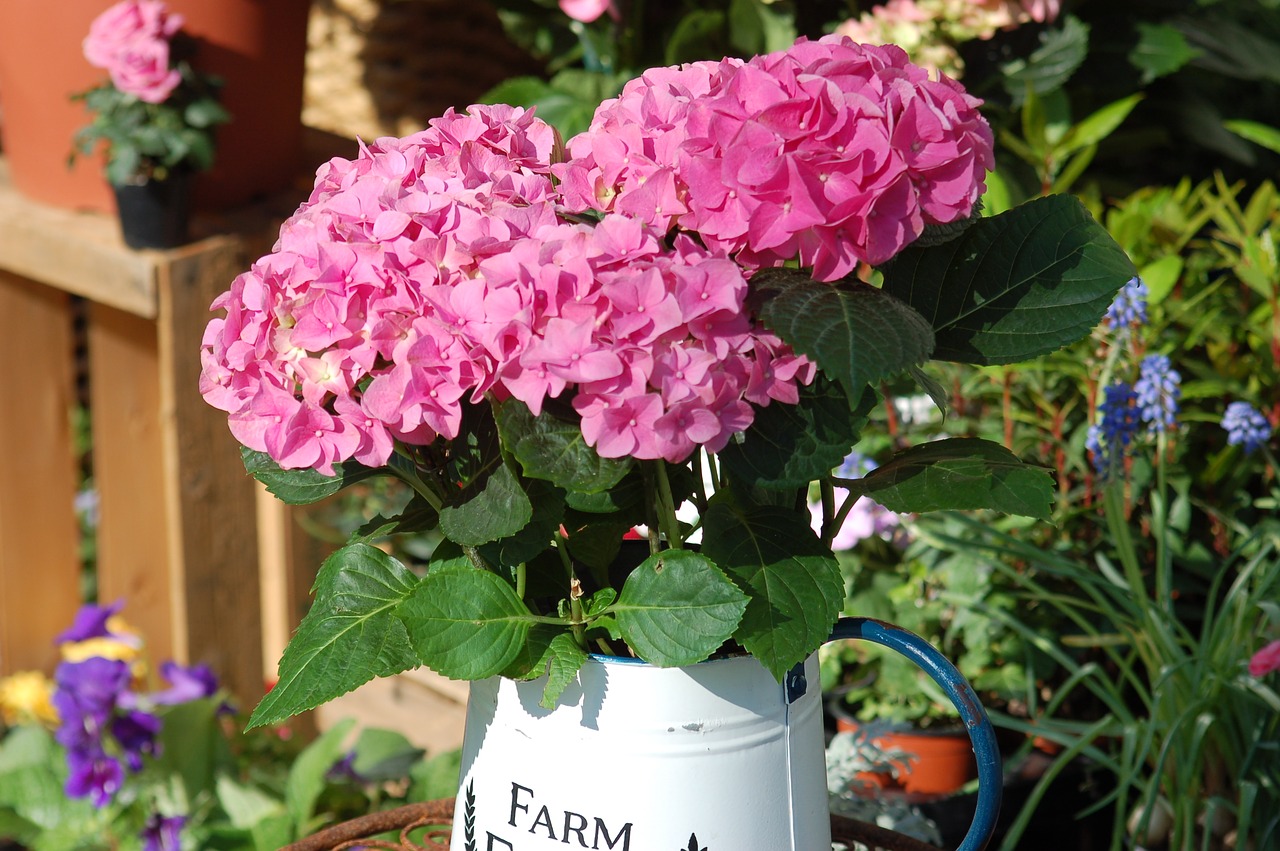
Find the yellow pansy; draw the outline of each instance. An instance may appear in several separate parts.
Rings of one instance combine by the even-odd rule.
[[[21,671],[0,680],[0,716],[6,725],[37,723],[50,727],[57,726],[58,716],[52,703],[53,683],[41,673],[36,671]]]

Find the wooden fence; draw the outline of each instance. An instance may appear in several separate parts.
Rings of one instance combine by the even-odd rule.
[[[4,162],[0,158],[0,674],[26,669],[50,670],[57,659],[53,637],[68,625],[82,598],[83,576],[74,503],[80,481],[70,413],[85,383],[92,430],[91,473],[101,512],[96,536],[98,596],[103,602],[125,599],[127,619],[145,635],[152,660],[208,661],[242,700],[255,701],[306,601],[307,579],[294,582],[293,562],[305,573],[315,567],[291,556],[294,545],[306,546],[283,508],[245,475],[224,414],[207,406],[198,394],[199,344],[212,299],[273,240],[279,220],[263,209],[212,224],[220,232],[173,251],[132,251],[123,246],[113,217],[48,208],[21,197],[10,187]]]

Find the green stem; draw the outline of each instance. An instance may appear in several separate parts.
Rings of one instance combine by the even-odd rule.
[[[555,535],[556,547],[567,575],[569,587],[569,596],[570,628],[575,640],[582,649],[587,650],[586,629],[585,625],[586,621],[581,599],[582,590],[571,558],[569,554],[565,537],[557,531]]]
[[[680,534],[679,523],[676,515],[673,495],[666,467],[665,461],[658,460],[652,463],[656,471],[657,493],[657,512],[660,525],[670,547],[678,549],[682,548],[684,542]]]
[[[516,594],[522,601],[525,596],[527,588],[527,564],[523,562],[516,567]]]
[[[418,466],[414,458],[401,448],[397,446],[392,462],[387,465],[395,475],[410,486],[416,494],[420,495],[437,512],[444,506],[443,496],[439,493],[425,480],[420,476]],[[402,459],[399,463],[395,463],[395,457]]]
[[[1172,563],[1167,544],[1167,518],[1168,512],[1166,483],[1167,479],[1166,461],[1167,435],[1163,430],[1157,433],[1156,450],[1156,489],[1152,496],[1152,530],[1155,538],[1156,554],[1156,583],[1157,605],[1171,615],[1173,610],[1171,579]]]
[[[834,486],[831,478],[827,477],[820,482],[821,500],[821,515],[823,519],[821,530],[821,538],[824,544],[829,547],[839,526],[835,514],[835,505]]]
[[[462,550],[464,554],[472,564],[472,565],[478,569],[492,572],[491,567],[479,552],[476,547],[464,546]]]

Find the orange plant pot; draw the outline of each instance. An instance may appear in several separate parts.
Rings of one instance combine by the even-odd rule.
[[[198,70],[223,78],[222,101],[233,121],[217,130],[217,162],[211,172],[198,177],[193,193],[196,208],[225,208],[289,185],[299,173],[302,144],[301,107],[309,0],[168,0],[169,9],[185,16],[184,30],[200,43],[195,60]],[[69,98],[105,80],[105,73],[84,60],[81,45],[93,19],[112,4],[113,0],[60,0],[55,11],[38,0],[0,0],[0,147],[8,160],[12,184],[27,197],[55,206],[102,211],[115,210],[99,159],[81,157],[70,169],[67,162],[75,132],[90,120],[82,104]]]
[[[952,794],[977,777],[977,764],[969,737],[963,729],[924,730],[906,728],[878,734],[869,742],[885,754],[904,754],[903,758],[889,760],[896,772],[896,778],[884,773],[867,772],[858,775],[857,780],[867,786],[898,790],[913,795],[934,797]],[[842,713],[836,716],[836,726],[839,731],[856,732],[860,725],[855,719]]]

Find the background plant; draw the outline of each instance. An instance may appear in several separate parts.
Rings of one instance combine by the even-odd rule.
[[[109,72],[109,81],[76,96],[93,116],[91,122],[75,135],[72,157],[105,151],[107,180],[115,185],[148,180],[166,180],[173,172],[206,170],[212,166],[215,150],[214,129],[231,118],[216,99],[221,83],[215,78],[197,72],[192,64],[196,43],[181,32],[183,17],[170,13],[159,0],[122,0],[95,19],[84,45],[87,60]]]
[[[337,724],[308,743],[279,728],[242,732],[243,717],[237,717],[206,667],[159,666],[168,683],[158,689],[141,638],[115,615],[120,608],[89,605],[62,638],[63,660],[52,681],[39,672],[24,672],[0,681],[0,839],[10,839],[33,851],[225,849],[273,851],[330,823],[410,801],[430,800],[453,794],[458,768],[456,751],[427,758],[400,733],[372,728],[355,733],[350,720]]]

